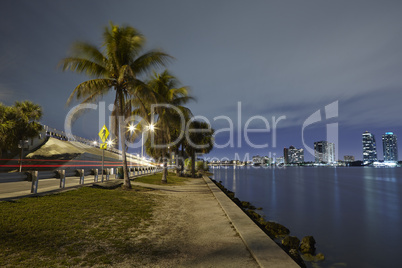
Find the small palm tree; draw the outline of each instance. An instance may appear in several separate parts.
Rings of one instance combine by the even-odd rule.
[[[192,177],[195,177],[195,171],[196,153],[209,153],[213,148],[213,144],[214,138],[213,140],[214,131],[208,123],[199,121],[193,121],[189,124],[188,135],[186,141],[186,146],[185,146],[187,154],[191,157],[191,169]]]
[[[176,144],[170,147],[170,148],[174,153],[175,151],[176,161],[176,175],[179,175],[178,176],[183,174],[184,166],[185,151],[186,139],[185,135],[181,135],[183,134],[183,129],[185,132],[185,128],[180,127],[180,126],[175,129],[174,128],[171,134],[173,140],[177,140]],[[182,109],[178,108],[182,111],[181,112],[180,116],[183,116],[184,118],[183,122],[186,127],[189,121],[193,116],[193,115],[189,109]],[[181,119],[178,114],[173,120],[179,124],[182,124]]]
[[[143,83],[138,77],[155,67],[164,66],[171,57],[167,54],[158,50],[154,50],[141,54],[145,41],[145,37],[134,28],[129,26],[120,26],[110,23],[110,26],[105,28],[103,35],[104,42],[102,51],[92,44],[82,42],[74,43],[72,56],[62,60],[60,64],[63,70],[69,70],[79,73],[85,74],[93,79],[83,82],[76,87],[67,101],[68,105],[74,97],[82,101],[82,103],[90,102],[94,102],[106,94],[112,89],[115,91],[115,109],[114,113],[116,122],[118,122],[121,137],[125,137],[126,127],[123,122],[127,111],[131,109],[126,107],[127,100],[131,98],[140,98],[139,93],[136,89],[138,85]],[[131,185],[128,175],[125,139],[121,138],[121,144],[123,160],[124,186],[130,189]]]

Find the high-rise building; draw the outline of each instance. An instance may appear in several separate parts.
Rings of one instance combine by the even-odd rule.
[[[293,146],[288,147],[290,148],[284,148],[284,160],[285,164],[296,164],[303,163],[304,161],[304,150],[302,149],[297,149]]]
[[[318,163],[331,163],[335,162],[335,144],[327,141],[321,141],[317,142],[314,142],[315,162]]]
[[[284,164],[288,164],[288,157],[289,149],[285,147],[284,149],[283,156],[284,160]]]
[[[386,132],[383,136],[382,134],[383,149],[383,153],[384,161],[398,161],[398,154],[397,139],[396,135],[393,134],[393,132]]]
[[[377,156],[376,143],[374,135],[367,131],[362,134],[363,154],[363,162],[367,164],[367,163],[371,163],[377,161]]]

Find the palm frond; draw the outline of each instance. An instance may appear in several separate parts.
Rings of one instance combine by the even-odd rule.
[[[147,73],[156,67],[162,67],[167,65],[170,61],[174,59],[174,58],[166,53],[163,52],[158,50],[152,50],[137,58],[132,64],[131,67],[134,72],[138,74]]]
[[[96,77],[106,77],[107,75],[107,70],[104,66],[97,63],[88,59],[82,58],[73,57],[69,57],[61,60],[59,64],[59,67],[61,67],[63,71],[70,70],[79,73],[83,73],[89,76]]]
[[[74,98],[74,96],[78,99],[84,99],[84,102],[89,102],[95,99],[96,95],[102,96],[107,93],[111,86],[112,86],[113,80],[109,79],[92,79],[94,80],[89,80],[82,83],[77,86],[74,90],[70,96],[67,101],[67,105],[69,105]]]
[[[107,59],[97,47],[91,44],[84,42],[75,42],[72,47],[72,54],[76,56],[74,57],[80,58],[84,58],[92,61],[100,65],[104,65],[104,64],[107,60]]]
[[[105,41],[104,44],[105,52],[108,56],[108,58],[113,60],[113,64],[119,67],[119,68],[123,65],[132,63],[133,59],[137,57],[143,47],[145,42],[145,38],[139,31],[132,27],[123,25],[123,26],[114,25],[113,23],[110,23],[110,26],[105,28],[103,36]]]
[[[194,100],[195,100],[195,98],[190,96],[186,96],[182,97],[179,97],[174,99],[172,102],[173,105],[177,106],[188,103],[189,101]]]

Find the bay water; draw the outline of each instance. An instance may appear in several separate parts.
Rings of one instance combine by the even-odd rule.
[[[290,229],[291,234],[300,238],[309,235],[315,236],[317,252],[325,254],[326,260],[313,266],[322,267],[402,267],[402,168],[346,167],[238,167],[229,166],[210,168],[214,174],[212,178],[221,182],[228,190],[233,191],[240,200],[251,202],[254,206],[263,208],[260,212],[266,220],[278,222]]]

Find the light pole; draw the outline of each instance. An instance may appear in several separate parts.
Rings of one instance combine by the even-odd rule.
[[[131,136],[132,134],[135,130],[136,126],[131,124],[130,124],[128,128],[128,129],[130,133]],[[131,157],[132,159],[131,153],[130,156],[130,169],[132,166],[132,162]]]
[[[142,131],[142,135],[141,142],[142,140],[141,153],[141,162],[143,159],[143,154],[144,140],[144,131]]]
[[[103,151],[102,156],[102,183],[104,179],[103,171],[104,169],[104,157],[105,149],[101,150]],[[113,141],[112,140],[108,140],[107,142],[107,146],[111,146],[113,145]],[[108,178],[107,175],[106,178]]]
[[[21,153],[19,154],[21,154],[20,159],[19,171],[21,174],[22,170],[22,164],[23,154],[24,144],[25,144],[24,140],[20,140]]]
[[[142,140],[141,155],[141,161],[143,161],[143,157],[144,141],[144,134],[145,130],[143,131],[142,132]],[[152,124],[149,125],[144,127],[146,128],[144,129],[149,128],[147,129],[153,132],[154,130],[154,125]]]

